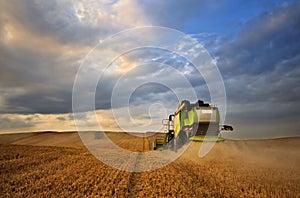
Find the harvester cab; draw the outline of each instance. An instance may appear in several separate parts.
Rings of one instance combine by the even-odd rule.
[[[191,104],[188,100],[183,100],[178,106],[177,111],[173,114],[169,115],[169,118],[162,120],[163,128],[162,132],[156,135],[153,144],[153,149],[156,150],[162,148],[168,148],[172,150],[176,150],[189,141],[222,141],[225,139],[219,136],[220,131],[232,131],[233,127],[229,125],[224,125],[220,126],[220,118],[219,111],[217,107],[204,102],[201,100]]]

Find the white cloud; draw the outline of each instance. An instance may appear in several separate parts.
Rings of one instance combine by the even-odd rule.
[[[79,22],[85,25],[94,26],[94,27],[109,26],[113,26],[118,24],[110,23],[115,20],[116,14],[112,12],[111,11],[110,7],[104,5],[98,1],[90,1],[85,0],[87,1],[70,1],[73,3],[72,10],[72,11]]]
[[[123,27],[127,27],[144,26],[151,25],[151,23],[149,19],[145,15],[144,11],[141,6],[140,6],[138,1],[134,0],[121,0],[112,6],[112,10],[116,12],[117,17],[121,24],[123,24]]]

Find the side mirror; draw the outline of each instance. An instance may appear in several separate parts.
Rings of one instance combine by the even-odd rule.
[[[221,130],[228,131],[233,131],[233,127],[229,125],[223,125],[221,129]]]

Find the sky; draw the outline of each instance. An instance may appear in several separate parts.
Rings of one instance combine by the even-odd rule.
[[[300,1],[249,1],[227,0],[221,1],[209,0],[162,1],[158,0],[146,1],[124,0],[120,1],[106,0],[101,1],[89,0],[80,1],[62,0],[12,0],[0,2],[0,133],[11,132],[53,130],[63,131],[76,129],[73,116],[72,99],[74,81],[80,67],[84,62],[87,55],[102,41],[119,32],[127,29],[148,26],[161,26],[177,30],[187,35],[193,42],[174,41],[174,48],[180,52],[197,53],[197,43],[201,44],[210,54],[220,73],[225,87],[227,108],[224,122],[233,125],[235,132],[223,136],[230,138],[263,138],[293,136],[299,136],[300,116]],[[211,102],[209,90],[203,75],[195,72],[195,67],[182,58],[162,49],[140,49],[123,54],[113,61],[110,69],[106,70],[100,62],[90,72],[105,72],[95,91],[95,112],[103,130],[119,130],[119,128],[131,130],[155,130],[161,126],[161,120],[176,110],[178,102],[177,93],[193,101],[190,90],[195,90],[198,98]],[[93,112],[88,112],[77,118],[89,130],[99,130],[99,126],[92,118]],[[116,50],[108,46],[97,51],[101,63],[102,58],[117,55]],[[139,36],[145,40],[158,39],[160,35],[145,34]],[[91,94],[88,89],[80,93],[85,96]],[[167,84],[154,82],[155,79]],[[126,45],[128,40],[119,43]]]

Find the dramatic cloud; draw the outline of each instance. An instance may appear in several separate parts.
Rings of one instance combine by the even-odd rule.
[[[300,3],[292,1],[253,1],[249,2],[213,1],[161,1],[157,0],[149,1],[107,1],[85,0],[81,1],[12,0],[0,2],[0,116],[0,130],[36,130],[51,129],[62,130],[75,129],[72,114],[72,96],[73,84],[76,73],[86,54],[92,50],[98,42],[124,29],[139,26],[160,25],[178,29],[188,34],[206,47],[213,57],[213,62],[217,64],[224,79],[227,97],[227,122],[232,123],[238,132],[230,137],[239,138],[273,136],[298,135],[300,115],[299,93],[300,59]],[[174,111],[179,99],[177,93],[189,99],[194,100],[181,77],[185,78],[196,91],[197,97],[207,101],[211,100],[205,78],[195,71],[194,67],[183,58],[171,52],[155,49],[141,49],[122,55],[116,59],[102,77],[96,90],[85,89],[82,94],[88,96],[95,94],[95,102],[98,118],[102,127],[108,130],[119,130],[120,124],[133,131],[138,124],[145,128],[161,124],[157,121]],[[173,50],[197,55],[199,49],[196,44],[183,42],[174,43]],[[80,122],[90,130],[96,130],[99,125],[92,120],[92,114],[83,116]],[[113,91],[117,91],[118,95],[113,102],[119,112],[118,123],[114,119],[112,109],[111,98]],[[104,58],[116,55],[116,49],[99,50],[99,56]],[[96,74],[104,71],[100,62],[92,66]],[[160,35],[154,37],[145,34],[133,39],[157,39]],[[128,93],[131,117],[126,117]],[[145,80],[154,81],[158,80],[162,83],[150,83],[142,84]],[[88,74],[84,80],[85,85],[89,85],[90,81]],[[129,45],[130,41],[118,41],[124,46]],[[158,118],[151,125],[150,118]],[[172,89],[165,85],[173,85]],[[132,90],[138,84],[142,85]],[[203,73],[209,76],[209,72]]]
[[[1,16],[0,26],[1,28],[0,54],[1,64],[1,88],[2,93],[0,113],[8,113],[12,112],[19,113],[52,113],[71,112],[71,95],[74,79],[78,68],[85,55],[102,39],[125,28],[148,23],[142,16],[134,21],[137,15],[141,14],[141,11],[136,3],[128,1],[113,3],[108,2],[104,3],[100,3],[97,1],[83,1],[79,2],[67,1],[20,1],[14,0],[9,2],[5,1],[0,2]],[[125,17],[124,10],[132,9],[131,14]]]
[[[225,78],[225,83],[227,90],[227,94],[229,105],[228,119],[248,131],[248,135],[259,134],[263,134],[266,127],[256,129],[257,132],[250,131],[243,127],[243,124],[250,123],[253,125],[265,125],[282,130],[280,134],[298,134],[299,125],[297,124],[300,119],[300,107],[299,100],[300,96],[299,87],[300,81],[299,77],[300,73],[300,43],[299,39],[300,33],[300,23],[298,19],[300,16],[300,3],[278,9],[276,11],[264,14],[250,21],[247,27],[233,40],[222,45],[217,52],[219,67]],[[287,127],[284,130],[283,124]]]

